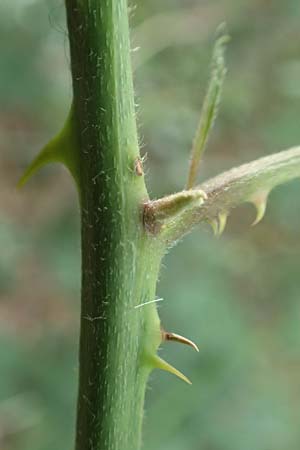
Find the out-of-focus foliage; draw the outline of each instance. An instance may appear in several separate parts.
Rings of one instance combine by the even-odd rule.
[[[299,180],[272,192],[264,221],[254,229],[250,227],[254,212],[249,205],[233,212],[223,236],[218,241],[205,226],[187,238],[166,257],[157,294],[164,299],[159,308],[164,328],[193,338],[200,346],[199,355],[186,348],[170,343],[161,350],[165,357],[193,380],[192,388],[165,373],[153,372],[147,397],[144,437],[144,450],[298,450],[300,445],[300,308],[299,281],[300,235]],[[80,266],[79,218],[75,190],[66,172],[60,166],[44,169],[19,193],[14,188],[24,166],[63,122],[71,97],[68,51],[63,0],[1,0],[0,5],[0,145],[1,149],[0,182],[0,450],[61,450],[72,448],[76,401]],[[207,82],[211,49],[217,25],[226,19],[231,38],[227,56],[228,71],[219,118],[207,150],[199,181],[233,165],[300,143],[300,3],[296,0],[227,0],[221,1],[183,0],[140,0],[132,10],[133,48],[142,47],[133,53],[140,133],[143,153],[147,154],[147,183],[153,197],[180,190],[186,181],[189,152]]]

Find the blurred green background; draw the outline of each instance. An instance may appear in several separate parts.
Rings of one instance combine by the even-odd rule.
[[[300,450],[300,312],[299,285],[300,237],[299,180],[275,189],[271,195],[265,219],[256,227],[249,226],[254,217],[253,207],[245,205],[233,212],[223,236],[216,240],[208,227],[202,227],[189,236],[165,258],[157,294],[165,299],[158,306],[164,327],[194,339],[199,344],[200,353],[196,354],[190,349],[170,343],[162,349],[163,356],[192,379],[192,388],[166,373],[157,371],[152,374],[147,395],[144,432],[144,450]],[[44,169],[19,193],[15,187],[22,170],[40,148],[62,125],[70,103],[71,89],[67,35],[63,0],[1,0],[0,5],[0,249],[0,450],[65,450],[73,447],[77,380],[77,351],[79,316],[80,262],[79,217],[75,190],[65,170],[57,165]],[[190,148],[208,78],[210,57],[216,26],[225,19],[232,37],[227,54],[228,72],[219,117],[203,163],[200,180],[236,165],[300,143],[300,4],[298,0],[206,0],[141,0],[132,7],[131,19],[139,129],[143,154],[147,154],[147,184],[153,197],[180,190],[185,182]]]

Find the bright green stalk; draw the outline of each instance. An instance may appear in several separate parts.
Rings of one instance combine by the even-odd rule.
[[[74,116],[73,129],[77,144],[73,155],[79,154],[79,190],[82,219],[82,295],[79,390],[76,446],[76,450],[134,450],[140,448],[140,441],[146,383],[149,372],[155,367],[167,370],[188,381],[181,373],[157,357],[156,351],[162,339],[162,334],[154,300],[160,262],[165,250],[165,243],[150,236],[143,226],[143,205],[148,199],[140,160],[136,128],[130,57],[127,5],[127,0],[66,0],[71,56],[74,97]]]
[[[141,203],[148,198],[143,176],[136,170],[139,154],[135,117],[130,57],[127,4],[127,0],[66,0],[73,83],[76,132],[80,151],[80,191],[82,222],[82,297],[79,388],[76,445],[76,450],[134,450],[139,448],[146,380],[151,367],[147,352],[154,354],[161,339],[159,322],[154,303],[141,308],[135,307],[154,299],[161,253],[149,245],[141,221]]]

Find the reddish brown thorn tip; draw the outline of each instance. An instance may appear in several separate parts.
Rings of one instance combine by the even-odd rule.
[[[173,341],[185,344],[186,345],[188,345],[195,349],[198,353],[199,351],[199,349],[197,345],[191,340],[178,334],[173,333],[169,332],[162,331],[163,340],[169,341]]]

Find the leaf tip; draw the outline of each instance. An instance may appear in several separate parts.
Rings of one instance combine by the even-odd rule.
[[[216,44],[220,46],[223,46],[230,42],[231,38],[228,32],[227,23],[224,21],[219,24],[216,30]]]

